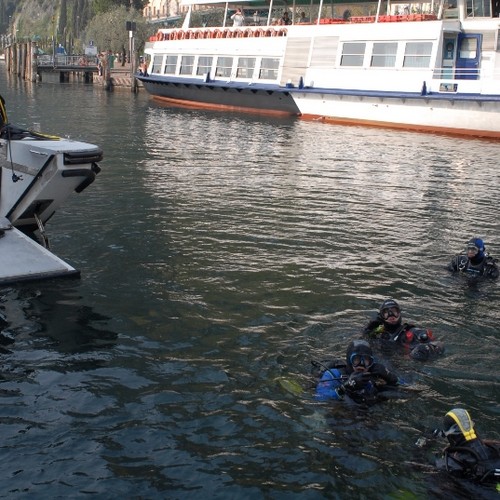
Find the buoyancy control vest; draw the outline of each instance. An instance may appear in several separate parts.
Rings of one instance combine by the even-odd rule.
[[[459,254],[454,257],[451,262],[451,270],[456,271],[474,276],[486,276],[495,278],[498,277],[499,271],[495,259],[486,254],[479,262],[475,263],[464,254]]]
[[[444,450],[442,458],[438,463],[438,466],[445,468],[447,472],[481,483],[500,482],[500,442],[496,441],[482,440],[477,438],[463,446],[449,446]]]

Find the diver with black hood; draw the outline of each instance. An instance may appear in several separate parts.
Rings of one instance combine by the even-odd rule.
[[[319,379],[316,389],[315,397],[319,400],[342,400],[348,397],[357,403],[372,404],[381,399],[385,399],[380,393],[390,388],[394,389],[399,383],[397,375],[390,371],[382,364],[375,362],[372,349],[366,340],[354,340],[348,346],[345,360],[330,360],[322,362],[311,361],[315,370],[315,374]]]
[[[363,334],[370,338],[379,340],[381,349],[386,354],[391,354],[397,350],[402,350],[406,353],[413,359],[424,361],[444,353],[444,346],[443,342],[435,341],[432,332],[428,329],[418,328],[414,325],[402,322],[401,309],[398,303],[392,299],[387,299],[381,305],[376,319],[369,322],[363,330]]]
[[[499,277],[499,270],[497,264],[497,260],[492,258],[486,251],[484,243],[482,239],[475,237],[468,241],[465,248],[464,253],[458,254],[453,257],[448,267],[450,271],[463,273],[475,277],[483,276],[495,279]]]

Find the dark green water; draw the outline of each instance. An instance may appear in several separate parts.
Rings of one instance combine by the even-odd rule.
[[[82,280],[45,282],[0,289],[0,311],[7,316],[15,342],[1,358],[0,402],[2,498],[350,498],[498,498],[488,491],[474,491],[433,472],[427,465],[444,442],[423,451],[413,445],[424,430],[437,427],[447,410],[460,405],[470,410],[481,435],[499,439],[499,283],[473,283],[447,273],[445,265],[471,235],[483,236],[492,255],[500,256],[500,175],[497,167],[500,144],[417,134],[169,108],[153,103],[144,92],[136,96],[125,90],[108,93],[96,86],[49,84],[35,85],[8,79],[0,67],[0,87],[13,123],[28,126],[40,122],[42,130],[98,144],[106,152],[97,181],[58,212],[47,226],[53,251],[81,270]],[[445,357],[423,365],[398,356],[387,361],[401,376],[421,389],[366,410],[339,403],[316,403],[309,388],[301,395],[288,394],[275,379],[286,376],[308,387],[310,360],[342,355],[384,298],[392,296],[402,304],[404,319],[428,327],[448,346]]]

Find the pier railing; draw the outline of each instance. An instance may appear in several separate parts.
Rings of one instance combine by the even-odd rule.
[[[86,83],[91,83],[97,80],[106,90],[110,90],[115,86],[130,87],[133,92],[137,92],[139,86],[138,82],[134,77],[135,60],[125,67],[117,68],[110,67],[106,58],[101,59],[101,67],[99,67],[95,56],[55,54],[55,56],[47,54],[39,54],[35,42],[23,42],[9,45],[5,47],[5,65],[8,73],[18,76],[28,81],[42,81],[43,74],[58,73],[60,83],[67,82],[71,79],[79,79],[83,78]],[[98,78],[93,77],[98,73]]]
[[[90,71],[97,69],[97,65],[96,58],[94,57],[82,55],[66,55],[56,54],[55,57],[51,55],[41,55],[37,56],[37,63],[38,67],[63,69],[86,68]]]

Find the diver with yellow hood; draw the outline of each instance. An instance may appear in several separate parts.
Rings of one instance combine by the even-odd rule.
[[[474,428],[474,424],[467,410],[460,408],[456,408],[447,412],[443,420],[443,429],[436,429],[433,435],[437,437],[446,437],[449,444],[443,451],[442,456],[436,460],[437,467],[453,475],[469,479],[479,483],[500,483],[500,442],[480,439]]]

